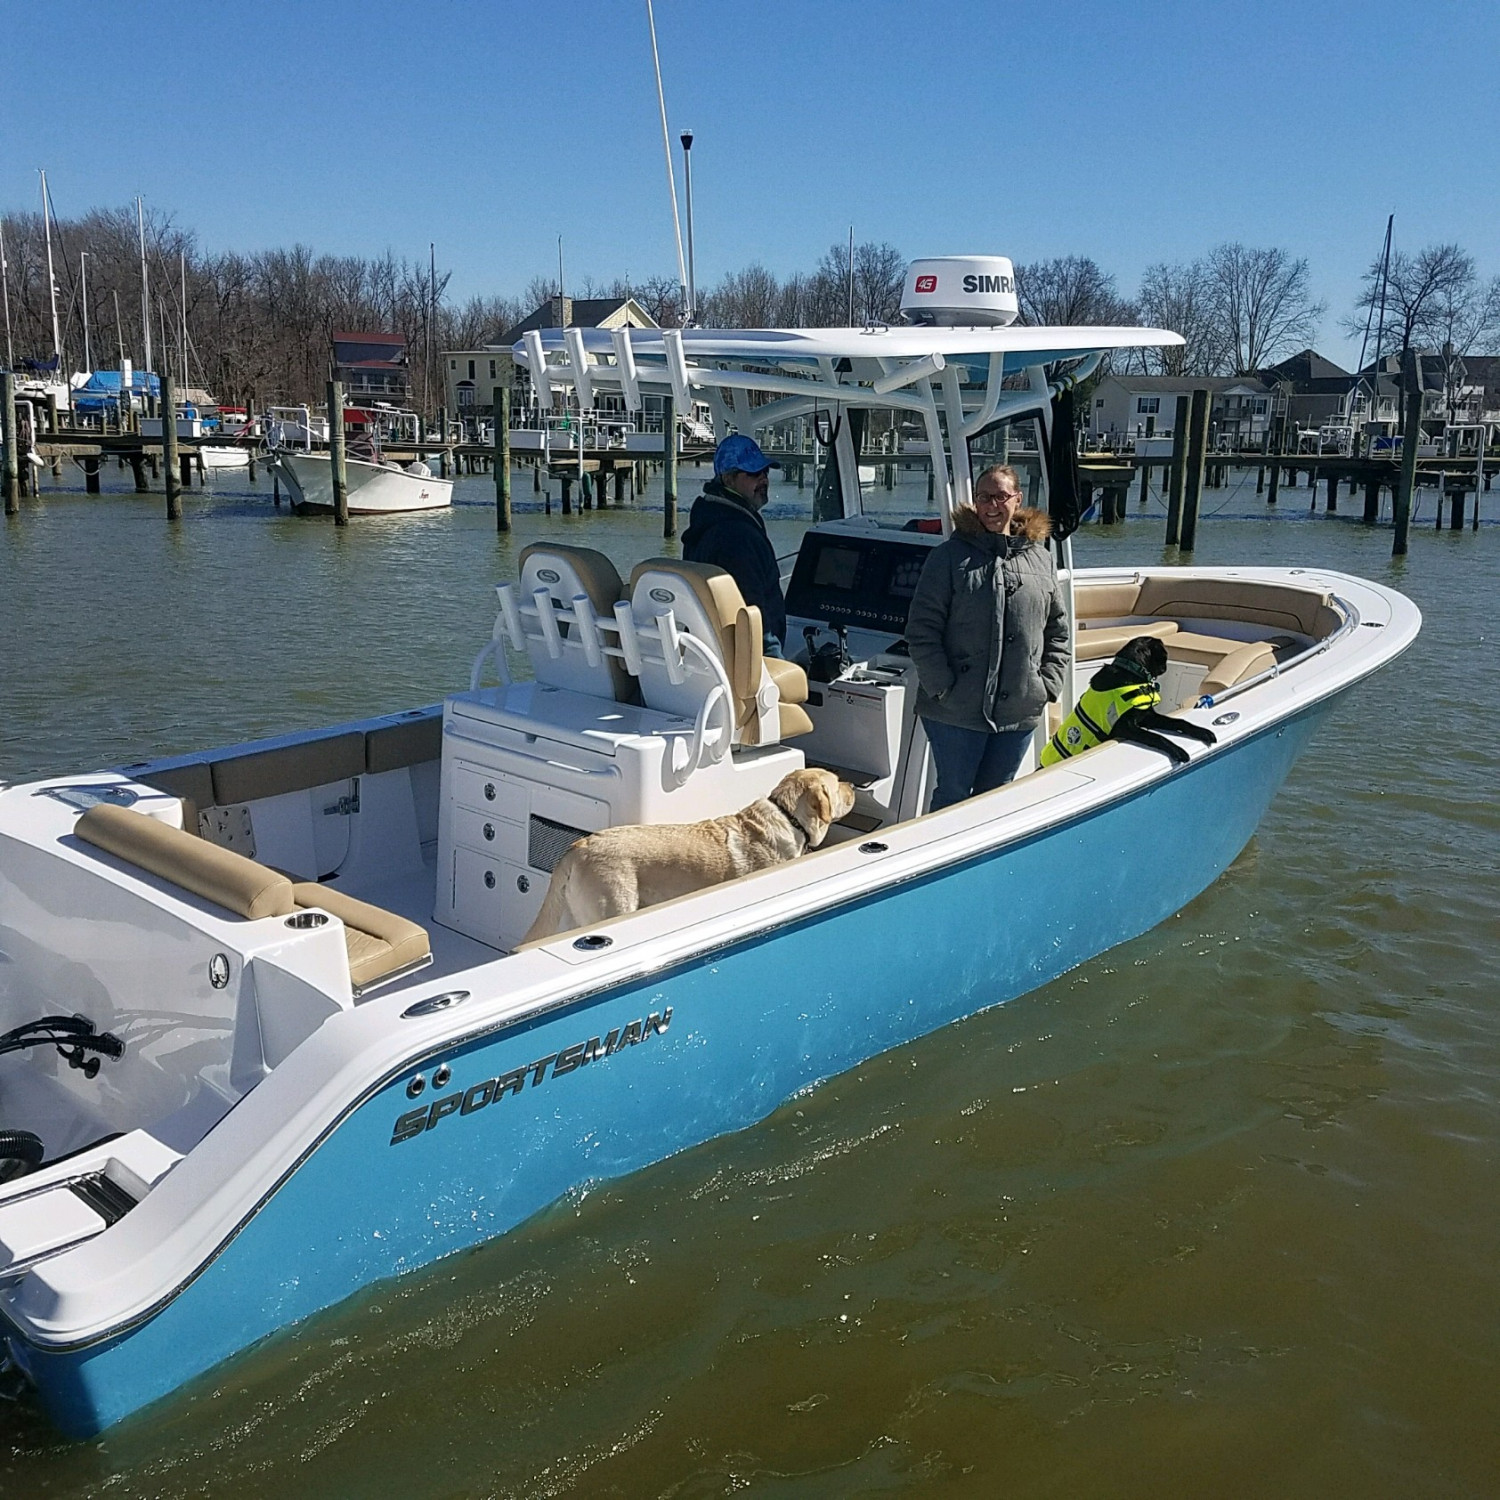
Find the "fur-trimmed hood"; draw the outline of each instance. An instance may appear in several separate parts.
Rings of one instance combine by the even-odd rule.
[[[1038,543],[1044,542],[1051,536],[1052,526],[1050,518],[1044,511],[1021,506],[1014,515],[1010,536]],[[974,508],[969,505],[959,505],[953,512],[954,531],[972,541],[982,542],[993,538],[995,534],[988,531]]]

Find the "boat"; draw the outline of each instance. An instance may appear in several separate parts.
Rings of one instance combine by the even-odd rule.
[[[453,482],[433,475],[429,467],[419,460],[405,467],[394,462],[345,457],[350,515],[379,515],[442,509],[451,505]],[[332,460],[328,454],[277,448],[270,459],[287,484],[296,513],[330,512],[333,508]]]
[[[907,280],[916,326],[865,329],[632,331],[628,339],[547,331],[529,373],[542,390],[592,387],[710,401],[716,426],[763,436],[814,411],[832,417],[838,513],[809,527],[785,584],[796,661],[766,663],[758,623],[725,576],[658,557],[623,578],[595,551],[545,542],[522,550],[465,682],[426,707],[202,753],[42,779],[0,793],[0,1338],[56,1425],[77,1437],[99,1432],[267,1337],[374,1284],[503,1234],[561,1199],[762,1119],[791,1097],[883,1051],[1035,988],[1181,910],[1237,858],[1298,755],[1347,692],[1406,649],[1421,625],[1417,608],[1389,587],[1318,567],[1073,567],[1066,539],[1058,551],[1072,599],[1077,682],[1135,634],[1157,634],[1168,649],[1165,700],[1218,736],[1180,768],[1146,747],[1117,741],[1041,770],[1034,749],[1011,785],[925,814],[932,776],[901,631],[918,573],[971,487],[969,446],[1007,424],[1036,438],[1023,461],[1067,530],[1070,386],[1110,351],[1178,342],[1163,329],[1018,327],[1004,317],[1009,264],[989,258],[967,269],[1000,292],[933,310],[954,266],[920,261]],[[743,807],[804,764],[831,768],[855,788],[855,806],[814,853],[728,883],[527,945],[525,936],[560,855],[581,835],[621,823],[681,823]],[[934,514],[886,523],[865,513],[850,414],[884,406],[922,423],[934,468]],[[818,646],[838,639],[838,667],[808,680]]]
[[[201,459],[205,470],[225,470],[249,467],[251,455],[248,448],[223,444],[200,444],[196,450]]]

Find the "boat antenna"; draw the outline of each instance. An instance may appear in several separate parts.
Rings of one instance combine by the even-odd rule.
[[[124,379],[125,359],[123,337],[123,327],[119,307],[118,291],[113,291],[112,295],[117,329],[117,338],[119,361],[119,367],[122,379],[122,387]]]
[[[848,244],[848,325],[852,328],[854,324],[855,299],[854,254],[854,228],[851,224],[849,231]]]
[[[57,291],[52,252],[50,195],[48,191],[45,170],[39,169],[44,217],[44,231],[46,243],[53,343],[57,374],[61,377],[61,349],[56,297]]]
[[[0,301],[3,301],[6,338],[6,369],[13,369],[14,362],[12,331],[8,292],[8,266],[5,254],[3,232],[3,220],[0,220]]]
[[[684,155],[687,232],[687,300],[684,327],[695,327],[697,311],[695,278],[694,223],[691,168],[691,149],[694,137],[692,130],[684,130],[680,137]]]
[[[558,285],[559,311],[559,325],[564,325],[565,321],[561,303],[565,295],[564,251],[563,244],[563,234],[558,235],[558,252],[559,270]]]
[[[152,373],[152,338],[150,310],[148,268],[145,241],[142,197],[138,195],[137,200],[138,228],[140,259],[142,323],[144,343],[144,370]]]
[[[675,177],[670,149],[670,135],[667,120],[652,0],[646,0],[646,4],[651,41],[666,164],[668,176],[680,284],[686,309],[689,300],[688,279],[683,247],[683,239],[675,185]]]

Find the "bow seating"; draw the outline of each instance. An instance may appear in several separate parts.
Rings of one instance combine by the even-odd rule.
[[[676,627],[708,647],[721,665],[729,685],[733,712],[733,744],[767,746],[813,730],[812,722],[802,705],[808,700],[806,672],[794,662],[764,656],[760,609],[746,604],[731,574],[711,565],[656,558],[638,564],[632,573],[630,607],[643,651],[637,670],[644,702],[650,707],[687,716],[695,713],[702,698],[701,667],[695,677],[693,661],[684,655],[681,670],[658,649],[645,648],[659,633],[658,620],[669,615]]]

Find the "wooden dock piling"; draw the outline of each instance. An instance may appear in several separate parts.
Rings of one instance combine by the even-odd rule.
[[[0,374],[0,425],[4,425],[0,436],[3,440],[3,462],[0,466],[0,488],[3,492],[3,506],[6,517],[19,514],[19,439],[15,398],[15,377],[11,372]]]
[[[565,474],[560,476],[561,484],[561,508],[563,516],[571,516],[573,512],[572,485],[572,478]]]
[[[663,539],[673,539],[677,533],[678,475],[678,458],[675,398],[669,394],[663,401],[664,478],[664,512]]]
[[[1210,410],[1209,391],[1201,386],[1192,392],[1189,417],[1189,442],[1183,495],[1180,546],[1184,552],[1194,549],[1205,472]]]
[[[86,457],[81,460],[85,481],[85,493],[93,495],[101,494],[101,475],[102,459],[97,457]]]
[[[341,382],[330,380],[327,385],[327,401],[329,428],[329,450],[332,481],[334,524],[339,527],[348,526],[348,491],[343,389]]]
[[[1173,445],[1169,471],[1168,503],[1165,541],[1168,546],[1178,545],[1186,474],[1190,408],[1190,398],[1184,394],[1176,397],[1173,433]]]
[[[1417,355],[1409,346],[1402,353],[1402,383],[1405,393],[1406,407],[1400,475],[1393,503],[1393,515],[1395,530],[1392,556],[1404,556],[1408,551],[1410,522],[1420,440],[1422,394]]]
[[[494,433],[494,473],[496,500],[496,520],[497,532],[508,533],[512,527],[511,452],[510,433],[510,388],[503,385],[496,388],[493,411]]]
[[[166,495],[166,516],[169,521],[181,520],[182,514],[182,473],[178,445],[175,381],[172,376],[162,376],[161,381],[161,396],[162,448]]]
[[[1380,504],[1380,480],[1372,478],[1366,480],[1364,487],[1364,504],[1362,520],[1364,525],[1372,527],[1378,523]]]

